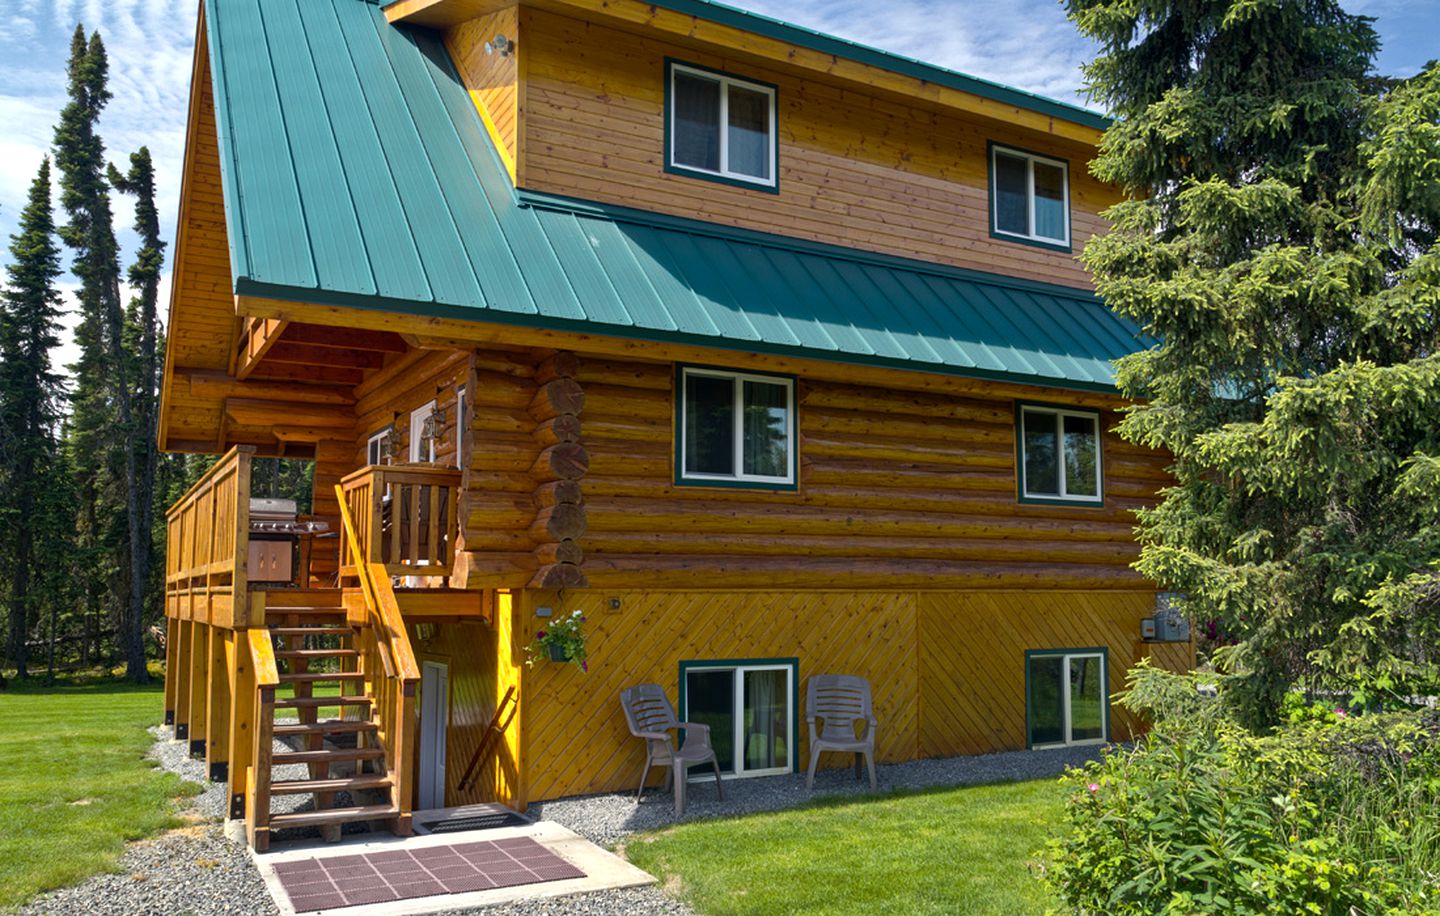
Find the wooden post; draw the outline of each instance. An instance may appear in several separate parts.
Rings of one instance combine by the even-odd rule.
[[[207,707],[208,739],[206,745],[206,761],[209,779],[213,781],[226,781],[229,756],[229,724],[231,720],[231,687],[225,647],[225,635],[230,631],[214,626],[206,628],[209,633],[207,670],[209,687],[207,697]]]
[[[176,721],[175,716],[177,704],[178,684],[178,672],[179,638],[180,622],[172,616],[166,616],[166,656],[165,679],[164,724],[168,726],[174,726]]]
[[[205,755],[207,728],[206,714],[207,710],[208,683],[207,670],[209,666],[208,624],[192,623],[190,645],[189,710],[190,714],[188,734],[189,751],[192,756]]]
[[[253,849],[261,853],[268,849],[269,837],[270,782],[272,745],[274,687],[264,686],[257,689],[254,700],[255,739],[252,746],[250,773],[247,782],[246,812],[247,816],[247,834]]]
[[[252,764],[255,727],[254,715],[257,703],[255,678],[245,631],[228,631],[224,634],[226,655],[234,713],[230,723],[229,743],[231,763],[228,775],[230,804],[229,817],[233,819],[245,817],[249,769]]]
[[[412,832],[412,815],[416,782],[413,778],[415,771],[416,728],[414,719],[416,684],[412,681],[404,681],[396,692],[395,735],[394,739],[395,767],[392,776],[394,780],[394,795],[399,812],[392,824],[392,832],[398,836],[410,836]]]
[[[174,739],[179,740],[188,740],[191,693],[190,685],[191,671],[190,651],[191,647],[191,632],[194,626],[193,622],[186,620],[177,621],[175,644],[176,648],[175,669],[175,700]]]

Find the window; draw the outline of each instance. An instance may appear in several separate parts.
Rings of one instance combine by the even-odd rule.
[[[1019,491],[1022,499],[1098,503],[1102,502],[1100,437],[1098,412],[1023,405],[1018,409],[1017,426],[1019,461]]]
[[[434,399],[413,411],[410,416],[409,437],[409,460],[413,463],[434,463],[436,455],[436,446],[440,431],[438,417],[434,420],[430,419],[436,414],[437,403]]]
[[[1107,649],[1102,648],[1077,650],[1034,650],[1026,653],[1027,741],[1031,749],[1104,742],[1108,735]]]
[[[387,463],[390,456],[390,446],[393,427],[387,427],[374,433],[367,438],[366,457],[366,465],[378,465]]]
[[[776,90],[773,86],[740,80],[727,75],[669,61],[667,76],[667,169],[776,190],[777,149]]]
[[[1070,220],[1068,194],[1068,167],[1066,162],[992,145],[990,166],[992,213],[992,234],[1069,250],[1070,244]]]
[[[708,726],[722,776],[739,777],[785,774],[794,771],[794,739],[796,734],[798,659],[770,659],[739,661],[684,661],[680,663],[680,719]],[[693,770],[697,779],[706,775],[706,767]]]
[[[685,367],[680,370],[679,450],[677,482],[756,484],[762,486],[794,487],[794,380],[786,378]]]
[[[467,400],[467,390],[465,386],[461,386],[457,389],[456,402],[456,467],[463,470],[467,466],[469,457],[464,447],[464,434],[469,418]]]

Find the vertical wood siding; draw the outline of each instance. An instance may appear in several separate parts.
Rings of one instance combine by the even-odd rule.
[[[1089,278],[1071,254],[989,238],[987,140],[1069,159],[1074,251],[1104,225],[1098,213],[1119,198],[1114,190],[1090,177],[1086,163],[1094,150],[1039,135],[1028,135],[1002,123],[966,119],[952,111],[823,82],[692,47],[682,46],[526,7],[522,12],[524,105],[520,124],[524,187],[991,272],[1086,287]],[[664,59],[670,57],[779,86],[779,195],[664,172]]]
[[[484,45],[500,33],[519,44],[517,7],[512,6],[468,21],[448,29],[444,37],[445,45],[466,87],[481,113],[492,136],[498,143],[514,180],[518,155],[518,118],[519,114],[518,67],[519,54],[485,53]]]

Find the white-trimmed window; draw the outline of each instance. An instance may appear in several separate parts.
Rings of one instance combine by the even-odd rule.
[[[467,466],[469,457],[464,447],[464,433],[469,420],[467,397],[467,387],[462,385],[458,387],[456,397],[456,467],[463,470]]]
[[[1099,416],[1098,412],[1022,404],[1017,418],[1019,489],[1022,498],[1087,503],[1103,502],[1102,470]]]
[[[1042,650],[1026,652],[1027,742],[1032,749],[1104,742],[1108,734],[1108,695],[1106,687],[1106,650],[1099,648],[1078,650]]]
[[[995,235],[1068,249],[1070,245],[1070,214],[1067,162],[992,144],[990,168],[992,231]]]
[[[434,399],[411,412],[409,430],[409,460],[413,463],[434,463],[439,430],[433,428],[428,431],[432,434],[427,437],[427,422],[436,411],[437,403]]]
[[[374,432],[367,438],[366,453],[366,465],[379,465],[385,463],[389,455],[389,448],[394,427],[388,427]]]
[[[777,187],[777,112],[776,87],[670,61],[667,68],[667,169],[771,188]]]
[[[707,483],[733,483],[790,488],[795,484],[795,430],[794,381],[790,378],[683,366],[679,374],[679,405],[678,482]]]
[[[797,701],[797,661],[790,659],[739,661],[681,661],[681,720],[710,726],[710,739],[723,777],[732,778],[787,774],[793,772]],[[693,769],[697,778],[714,777],[708,766]]]

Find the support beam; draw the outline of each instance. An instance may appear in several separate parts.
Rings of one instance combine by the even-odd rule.
[[[205,750],[208,776],[211,781],[222,781],[226,779],[229,756],[229,724],[231,720],[231,692],[228,662],[225,645],[227,630],[212,626],[208,628],[208,653],[207,678],[208,682],[206,722],[210,724]]]
[[[175,712],[176,714],[179,675],[178,668],[180,621],[168,615],[165,620],[166,630],[166,651],[164,717],[163,724],[172,727],[176,724]],[[167,608],[167,614],[171,609]]]
[[[208,639],[209,624],[191,623],[189,693],[190,718],[188,734],[189,752],[193,757],[205,754],[207,731],[209,647]]]
[[[257,400],[293,401],[338,406],[354,405],[356,399],[347,388],[316,385],[302,386],[282,384],[255,379],[239,381],[223,371],[180,367],[173,370],[175,381],[188,385],[189,393],[196,398],[222,400],[233,397]]]
[[[176,650],[174,674],[175,682],[174,739],[179,740],[188,740],[191,704],[191,691],[190,684],[192,669],[190,656],[192,647],[192,631],[195,626],[193,622],[179,619],[176,623],[175,640]]]
[[[284,319],[256,318],[246,322],[245,329],[242,333],[235,362],[235,378],[242,381],[249,377],[259,363],[270,351],[280,339],[289,322]]]

